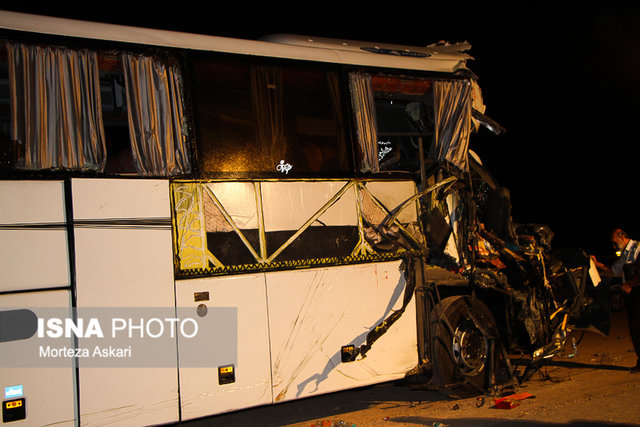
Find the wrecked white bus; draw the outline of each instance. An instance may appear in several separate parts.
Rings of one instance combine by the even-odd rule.
[[[3,421],[17,425],[112,424],[143,425],[175,422],[403,378],[409,373],[423,375],[435,386],[462,383],[483,390],[518,381],[506,355],[513,350],[530,356],[528,367],[558,351],[564,343],[569,319],[578,316],[588,279],[580,253],[569,266],[550,256],[548,229],[536,226],[512,227],[507,196],[469,152],[469,136],[481,124],[500,130],[485,116],[480,91],[467,65],[467,44],[409,47],[280,35],[249,41],[0,12],[0,174],[0,272],[0,385],[3,391]]]

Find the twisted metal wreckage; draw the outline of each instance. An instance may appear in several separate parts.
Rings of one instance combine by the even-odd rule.
[[[588,326],[591,313],[600,309],[590,296],[600,280],[589,275],[589,258],[578,249],[551,249],[552,232],[547,226],[536,224],[516,225],[511,220],[509,191],[499,185],[468,147],[472,128],[483,125],[499,135],[504,129],[473,107],[481,107],[481,96],[471,96],[475,84],[435,81],[434,117],[414,110],[415,102],[396,103],[418,134],[429,134],[423,130],[432,125],[434,135],[428,152],[423,147],[423,135],[411,142],[415,159],[404,158],[403,170],[412,172],[418,189],[399,204],[382,203],[376,194],[375,180],[346,180],[329,183],[279,183],[260,181],[230,184],[175,181],[172,185],[176,227],[178,274],[183,278],[314,266],[402,259],[402,270],[406,283],[402,305],[396,310],[389,309],[368,334],[341,348],[340,361],[347,363],[365,358],[375,342],[401,318],[415,295],[419,364],[411,373],[415,379],[427,374],[434,388],[463,384],[477,391],[498,390],[505,385],[518,386],[546,361],[562,352],[571,328]],[[305,214],[307,219],[294,233],[275,238],[259,219],[253,232],[235,221],[219,197],[233,184],[235,194],[241,194],[255,210],[249,217],[259,217],[264,207],[277,199],[293,197],[304,186],[319,188],[303,190],[325,192],[325,201]],[[370,122],[374,115],[369,111],[357,126],[366,169],[377,173],[393,151],[375,130],[383,125]],[[322,216],[348,197],[356,225],[329,233]],[[361,109],[371,92],[371,75],[351,74],[352,95],[357,94]],[[304,258],[295,254],[302,237],[307,236],[308,247],[334,247],[318,240],[322,235],[333,236],[335,247]],[[512,364],[510,355],[521,354],[519,364]],[[417,207],[418,212],[408,221],[405,214]],[[287,386],[275,400],[285,396]],[[247,258],[236,256],[245,250]]]
[[[459,386],[478,392],[498,392],[505,387],[517,388],[542,366],[545,361],[564,353],[569,333],[574,329],[596,328],[601,333],[608,333],[608,308],[604,300],[597,301],[596,288],[600,280],[583,250],[571,248],[552,249],[553,232],[544,224],[513,224],[509,192],[495,181],[473,152],[469,152],[467,172],[444,158],[427,166],[428,158],[420,164],[421,191],[392,210],[380,224],[371,227],[366,235],[368,243],[377,251],[400,247],[408,251],[415,250],[394,223],[399,212],[416,200],[420,202],[420,219],[427,238],[420,256],[408,255],[402,265],[407,283],[403,306],[374,328],[361,346],[343,348],[342,361],[347,362],[365,357],[372,346],[402,315],[414,292],[417,308],[419,365],[408,375],[419,381],[429,380],[429,386],[437,389]],[[475,110],[473,115],[497,134],[505,130]],[[573,350],[577,352],[576,341],[572,339]]]

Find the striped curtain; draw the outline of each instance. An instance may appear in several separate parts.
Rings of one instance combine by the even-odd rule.
[[[434,87],[435,133],[429,156],[437,160],[445,160],[455,165],[461,170],[468,171],[468,148],[471,129],[471,85],[465,81],[436,81]]]
[[[352,102],[360,147],[362,152],[362,165],[361,170],[364,172],[379,172],[378,146],[377,135],[377,128],[375,110],[375,102],[371,86],[371,76],[364,73],[350,73],[350,89]]]
[[[123,62],[125,78],[130,134],[134,160],[138,173],[142,175],[154,175],[169,176],[189,173],[191,169],[187,146],[187,136],[183,105],[181,78],[176,68],[147,56],[123,54]]]
[[[17,168],[32,170],[51,169],[90,170],[103,171],[106,159],[106,150],[101,109],[100,89],[97,56],[95,52],[62,48],[34,46],[23,44],[7,43],[11,113],[11,131],[17,154]]]

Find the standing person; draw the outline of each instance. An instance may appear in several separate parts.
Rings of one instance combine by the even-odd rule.
[[[637,285],[640,283],[640,242],[630,239],[626,232],[620,229],[615,229],[611,236],[611,240],[615,248],[621,251],[620,257],[612,264],[610,268],[599,262],[592,256],[594,262],[596,267],[617,277],[621,277],[623,281],[622,286],[622,290],[629,295],[627,308],[628,314],[630,334],[637,358],[636,365],[630,369],[630,373],[640,373],[640,286]]]

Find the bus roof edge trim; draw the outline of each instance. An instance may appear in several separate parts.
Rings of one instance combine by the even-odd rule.
[[[468,48],[468,44],[421,47],[390,45],[368,42],[358,42],[316,38],[311,39],[324,41],[319,46],[300,43],[295,43],[274,37],[270,42],[267,38],[257,41],[145,28],[36,15],[0,10],[0,28],[11,30],[81,38],[177,48],[270,57],[284,58],[342,64],[442,72],[452,72],[466,68],[466,60],[472,58],[460,50],[461,46]],[[380,47],[384,49],[401,49],[417,51],[429,54],[425,57],[419,57],[384,54],[379,51],[364,50],[360,48],[341,48],[346,43],[359,43],[363,46]],[[289,40],[295,37],[302,41],[305,36],[289,36]]]

